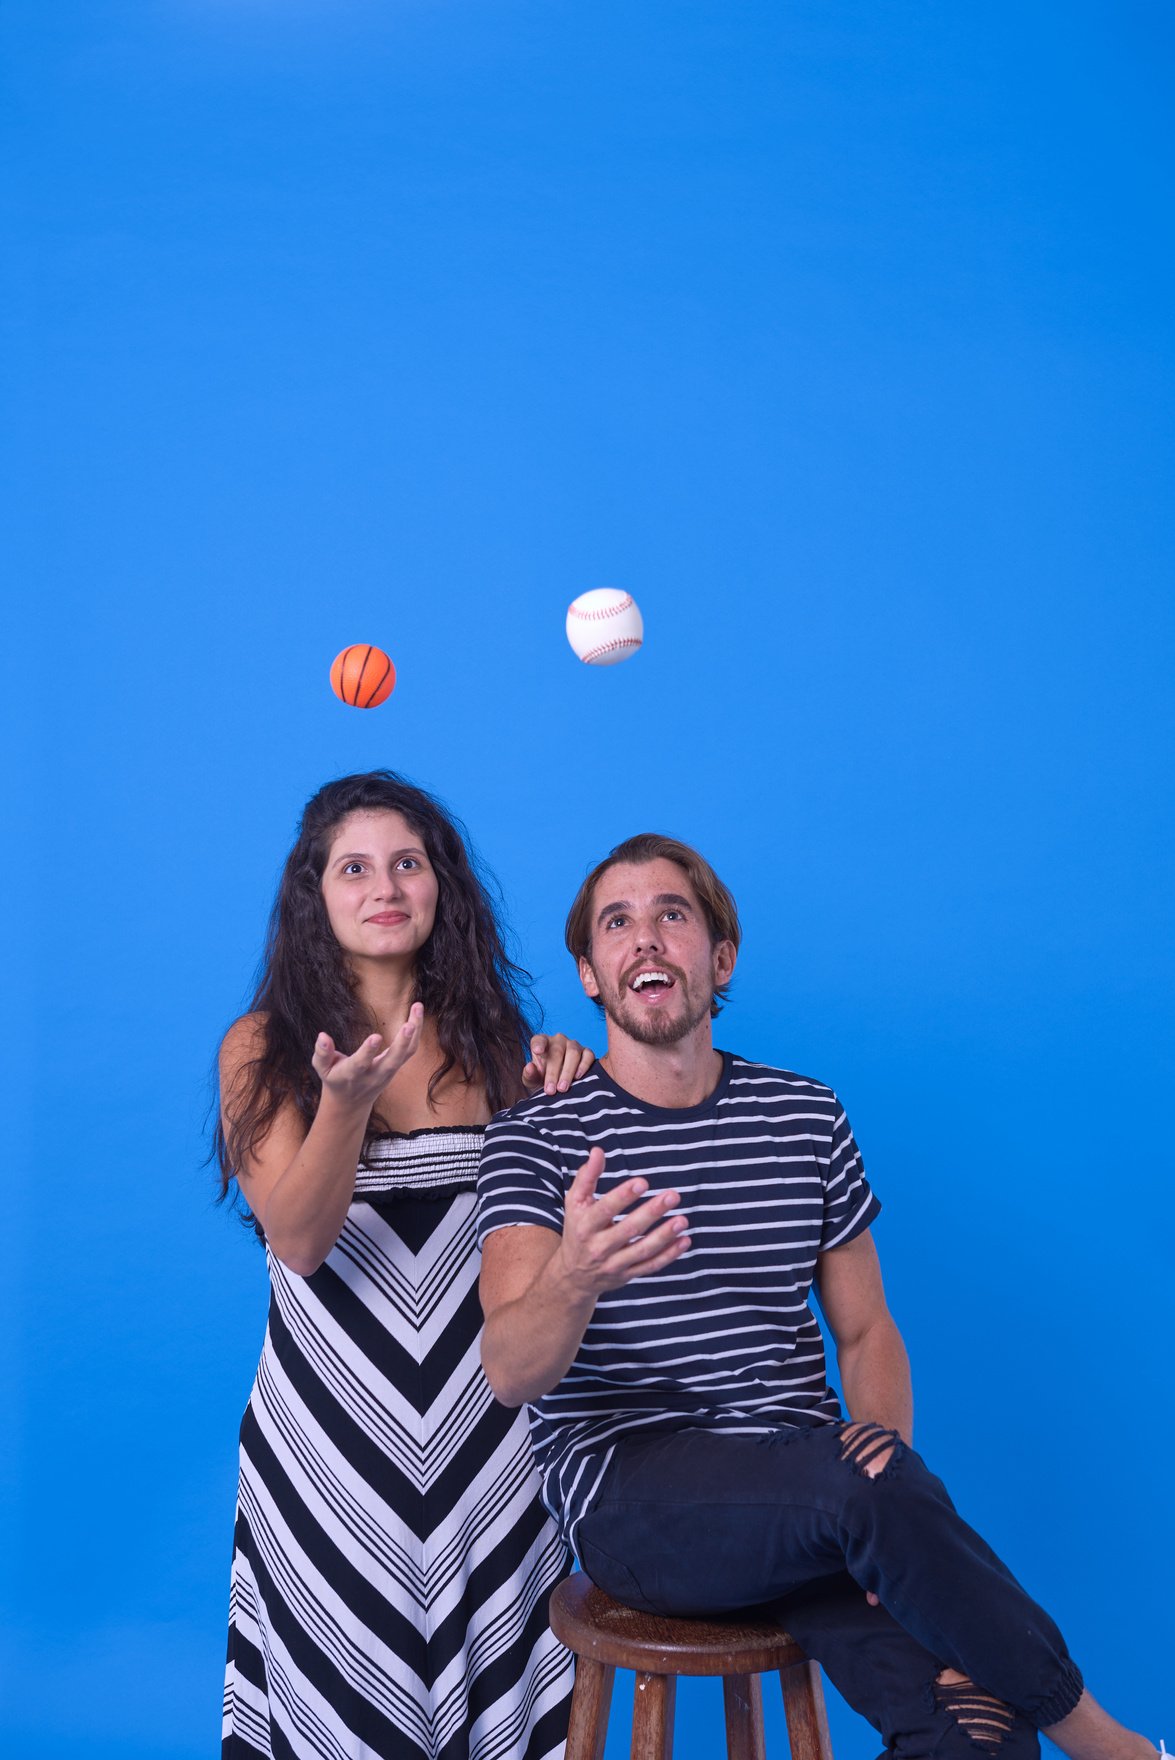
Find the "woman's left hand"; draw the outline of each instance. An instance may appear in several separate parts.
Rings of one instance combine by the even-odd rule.
[[[537,1034],[530,1041],[530,1060],[522,1071],[522,1082],[528,1096],[545,1090],[548,1095],[567,1091],[573,1082],[585,1074],[595,1061],[595,1052],[563,1034],[546,1035]]]

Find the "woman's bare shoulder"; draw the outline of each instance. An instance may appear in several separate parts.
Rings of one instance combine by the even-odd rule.
[[[231,1024],[224,1035],[219,1050],[219,1059],[222,1072],[231,1073],[261,1056],[265,1047],[265,1039],[268,1016],[265,1011],[254,1011],[240,1017]]]

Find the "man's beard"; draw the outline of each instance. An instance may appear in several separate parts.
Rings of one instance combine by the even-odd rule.
[[[623,1001],[626,991],[611,999],[603,998],[606,1017],[631,1038],[645,1045],[666,1045],[676,1043],[688,1036],[710,1014],[711,996],[695,1003],[679,980],[678,986],[685,1004],[684,1011],[679,1012],[661,1008],[646,1010],[634,1002],[625,1007]]]

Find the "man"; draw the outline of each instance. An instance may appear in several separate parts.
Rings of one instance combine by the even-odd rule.
[[[852,1704],[881,1731],[894,1758],[1033,1755],[1040,1727],[1074,1760],[1152,1760],[1153,1745],[1112,1720],[1090,1697],[1056,1627],[956,1511],[910,1445],[912,1402],[907,1354],[887,1309],[870,1225],[879,1211],[841,1105],[824,1085],[715,1050],[711,1025],[732,978],[741,933],[733,898],[698,852],[669,838],[644,834],[619,845],[587,878],[569,913],[566,937],[586,992],[605,1010],[608,1052],[569,1093],[537,1095],[490,1124],[480,1174],[484,1370],[500,1401],[529,1405],[545,1499],[586,1571],[609,1593],[636,1608],[686,1616],[768,1605]],[[807,1299],[813,1286],[834,1340],[849,1421],[827,1383],[821,1336]]]

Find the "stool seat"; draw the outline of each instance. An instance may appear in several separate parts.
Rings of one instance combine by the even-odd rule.
[[[615,1601],[580,1572],[556,1586],[550,1601],[550,1624],[555,1635],[573,1652],[605,1664],[658,1675],[718,1676],[776,1671],[807,1660],[798,1645],[777,1623],[736,1616],[729,1618],[680,1618],[640,1612]]]
[[[636,1675],[631,1752],[632,1760],[672,1760],[676,1683],[679,1676],[719,1676],[723,1680],[728,1760],[766,1760],[760,1677],[765,1671],[779,1672],[792,1760],[832,1760],[818,1669],[780,1625],[759,1617],[687,1619],[643,1613],[616,1601],[580,1572],[555,1587],[550,1600],[550,1625],[555,1635],[576,1655],[577,1661],[565,1760],[603,1760],[615,1668],[632,1669]]]

